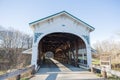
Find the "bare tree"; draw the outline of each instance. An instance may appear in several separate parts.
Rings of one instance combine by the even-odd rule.
[[[1,43],[1,49],[5,52],[3,53],[2,54],[0,50],[0,54],[1,54],[5,57],[2,57],[9,60],[9,65],[12,66],[10,65],[15,66],[17,64],[18,64],[22,61],[19,61],[23,59],[19,59],[17,58],[22,58],[21,53],[24,49],[27,49],[32,47],[32,36],[25,34],[17,30],[15,30],[11,28],[12,29],[0,31]]]
[[[119,49],[120,43],[120,42],[116,42],[112,40],[103,40],[105,41],[97,42],[93,45],[94,47],[98,52],[98,53],[102,53],[106,52],[112,54],[116,53],[120,53],[120,47]]]
[[[111,56],[111,62],[117,64],[115,63],[119,64],[120,63],[119,58],[120,60],[120,47],[119,49],[120,45],[120,42],[117,42],[116,40],[116,42],[112,40],[103,40],[105,41],[98,42],[94,44],[94,48],[96,49],[99,54],[94,54],[97,55],[98,59],[100,56],[100,54],[105,53],[109,53]]]

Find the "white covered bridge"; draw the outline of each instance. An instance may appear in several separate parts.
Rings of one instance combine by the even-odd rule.
[[[62,63],[69,64],[80,67],[83,67],[89,69],[91,65],[91,55],[90,38],[90,31],[91,33],[94,29],[93,27],[79,19],[65,11],[61,11],[63,12],[60,12],[42,19],[29,23],[29,24],[33,31],[34,35],[32,51],[32,55],[31,64],[36,66],[36,68],[41,66],[46,60],[46,53],[48,54],[49,52],[52,53],[53,58],[58,61]]]

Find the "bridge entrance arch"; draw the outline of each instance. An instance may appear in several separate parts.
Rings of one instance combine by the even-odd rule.
[[[88,67],[87,66],[87,51],[85,42],[79,37],[73,34],[67,33],[53,33],[49,34],[43,37],[40,41],[38,45],[38,52],[37,56],[38,54],[37,61],[37,66],[39,66],[45,63],[42,62],[45,61],[46,58],[51,58],[51,57],[57,60],[62,63],[64,63],[71,64],[75,66],[79,66],[80,65]],[[48,56],[50,57],[47,57]]]

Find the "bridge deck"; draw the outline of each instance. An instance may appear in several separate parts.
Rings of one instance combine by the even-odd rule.
[[[88,79],[87,80],[89,79],[92,80],[103,80],[103,79],[98,77],[92,73],[87,71],[88,70],[86,70],[79,68],[73,66],[68,64],[63,64],[59,62],[54,59],[49,59],[51,60],[47,60],[45,64],[41,66],[40,71],[39,69],[38,73],[34,74],[36,75],[29,80],[81,80],[79,79],[84,80]]]

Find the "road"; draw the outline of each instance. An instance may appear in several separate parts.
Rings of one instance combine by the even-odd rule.
[[[46,63],[47,64],[42,65],[39,71],[37,72],[39,73],[34,74],[36,75],[29,80],[102,80],[104,79],[100,78],[94,74],[84,69],[78,68],[68,64],[63,64],[59,62],[54,59],[49,59],[51,60],[47,60]]]

